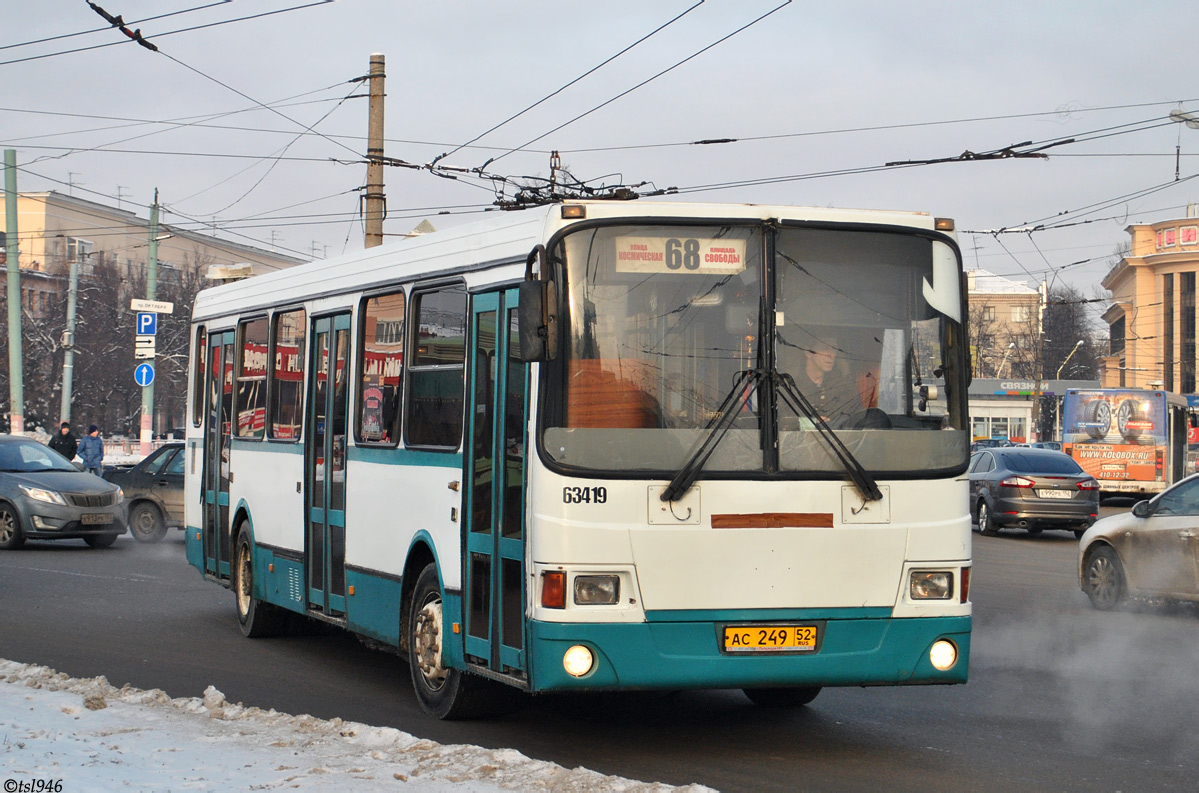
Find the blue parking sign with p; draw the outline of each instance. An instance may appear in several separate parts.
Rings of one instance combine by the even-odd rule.
[[[151,312],[137,312],[137,335],[156,335],[157,313]]]

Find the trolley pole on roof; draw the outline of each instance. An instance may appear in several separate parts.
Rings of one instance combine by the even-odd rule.
[[[22,357],[21,298],[19,262],[16,168],[16,151],[7,148],[4,152],[6,217],[6,240],[8,335],[10,387],[10,419],[9,432],[13,435],[24,434],[23,413],[23,378]]]
[[[386,202],[384,190],[384,100],[385,58],[383,54],[375,53],[370,56],[367,162],[368,161],[365,197],[365,248],[380,246],[383,241],[383,221],[386,210]]]

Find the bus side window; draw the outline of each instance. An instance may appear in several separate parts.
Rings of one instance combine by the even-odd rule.
[[[305,343],[306,325],[306,315],[303,309],[275,314],[272,328],[271,349],[273,353],[269,368],[271,379],[269,402],[269,435],[271,439],[296,441],[300,439],[303,416],[303,382],[306,357]]]
[[[405,401],[407,416],[404,432],[406,445],[456,449],[461,442],[463,425],[467,296],[463,285],[452,285],[414,295],[409,335],[410,350]]]
[[[264,438],[266,409],[266,384],[268,341],[268,319],[262,318],[240,323],[240,343],[238,350],[236,400],[237,420],[236,435],[240,438]]]
[[[404,363],[405,296],[403,290],[394,293],[369,297],[363,300],[359,370],[361,374],[356,432],[358,442],[395,444],[399,436],[401,393]]]

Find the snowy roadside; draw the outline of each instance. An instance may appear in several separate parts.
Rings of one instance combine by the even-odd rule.
[[[49,669],[0,659],[0,778],[6,792],[52,790],[65,793],[82,791],[219,789],[376,790],[465,791],[533,790],[658,792],[711,790],[697,785],[682,788],[607,776],[583,768],[569,769],[548,762],[529,759],[515,750],[439,744],[390,728],[286,714],[227,702],[222,694],[210,685],[201,698],[171,698],[162,691],[112,687],[105,678],[75,679]]]

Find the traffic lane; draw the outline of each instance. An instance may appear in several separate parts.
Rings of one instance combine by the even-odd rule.
[[[45,610],[8,621],[18,631],[0,631],[0,656],[52,666],[79,677],[105,673],[113,683],[162,688],[174,696],[196,696],[211,683],[233,700],[262,707],[390,726],[442,742],[515,748],[532,757],[634,778],[684,784],[697,781],[723,790],[803,788],[838,789],[884,785],[889,789],[923,790],[930,778],[965,789],[1005,790],[1016,784],[1032,789],[1085,790],[1117,782],[1125,788],[1190,789],[1195,766],[1175,756],[1186,744],[1170,743],[1165,756],[1153,745],[1133,757],[1121,752],[1121,736],[1095,729],[1088,715],[1129,723],[1101,707],[1093,714],[1070,713],[1074,698],[1060,696],[1062,672],[1045,663],[1045,654],[1015,652],[1012,612],[996,595],[1012,589],[1028,597],[1028,570],[1059,587],[1063,606],[1094,619],[1085,600],[1063,567],[1072,555],[1072,534],[981,538],[976,547],[976,627],[972,682],[965,687],[829,689],[807,709],[774,711],[753,706],[738,691],[535,697],[523,711],[503,719],[463,724],[432,721],[416,708],[403,662],[394,655],[369,650],[341,632],[318,630],[314,635],[255,641],[240,637],[229,592],[205,581],[183,561],[181,540],[143,547],[126,538],[108,552],[45,543],[16,554],[0,554],[4,589],[17,580],[24,596]],[[1026,647],[1039,635],[1070,638],[1071,633],[1051,624],[1031,632],[1031,618],[1015,618],[1016,635]],[[1146,759],[1157,760],[1150,785],[1143,769]],[[1160,732],[1189,734],[1185,723]],[[1150,701],[1170,700],[1153,688]],[[1095,681],[1082,674],[1076,681],[1084,686]]]
[[[974,534],[974,563],[971,580],[974,621],[970,687],[1015,693],[1027,689],[1031,680],[1047,681],[1038,696],[981,696],[980,724],[1010,722],[1029,725],[1040,722],[1060,735],[1063,745],[1090,756],[1105,756],[1130,767],[1148,761],[1185,770],[1165,775],[1182,789],[1194,785],[1199,737],[1193,729],[1193,714],[1199,706],[1199,678],[1194,673],[1194,658],[1199,656],[1199,608],[1193,604],[1133,603],[1118,612],[1096,612],[1079,586],[1077,570],[1078,543],[1070,532],[1002,532],[994,538]],[[1135,789],[1147,787],[1135,774],[1128,781]],[[1104,508],[1114,514],[1128,507]],[[1112,780],[1100,775],[1105,787]]]

